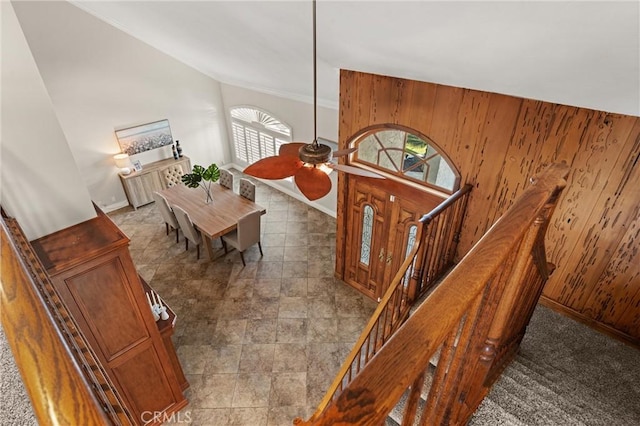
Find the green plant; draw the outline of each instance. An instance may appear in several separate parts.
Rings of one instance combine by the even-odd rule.
[[[206,203],[210,202],[212,199],[210,191],[211,183],[216,182],[220,176],[220,172],[218,166],[214,163],[205,168],[199,165],[194,165],[193,168],[192,173],[184,174],[181,179],[185,185],[191,188],[196,188],[201,187],[205,192],[207,196]]]

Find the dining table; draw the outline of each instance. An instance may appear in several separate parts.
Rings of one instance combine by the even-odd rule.
[[[167,200],[171,207],[176,205],[182,208],[189,216],[194,225],[201,233],[203,241],[208,253],[210,260],[214,259],[212,240],[228,233],[236,228],[239,219],[252,211],[259,210],[262,214],[266,214],[266,209],[258,204],[236,193],[231,189],[218,184],[211,184],[210,189],[212,200],[208,201],[205,191],[201,188],[191,188],[184,185],[178,184],[159,191]]]

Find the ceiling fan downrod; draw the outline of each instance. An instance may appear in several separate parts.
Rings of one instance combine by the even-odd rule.
[[[316,0],[312,0],[313,10],[312,18],[313,26],[313,97],[313,115],[314,137],[312,143],[302,146],[299,150],[299,159],[305,163],[315,165],[329,162],[333,153],[329,146],[318,143],[317,136],[317,76],[316,21]]]

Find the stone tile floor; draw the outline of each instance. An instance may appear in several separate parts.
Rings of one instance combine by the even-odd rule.
[[[256,245],[245,252],[246,268],[242,265],[238,251],[225,255],[218,240],[214,244],[217,258],[211,262],[203,249],[199,261],[193,244],[186,252],[183,236],[176,245],[174,232],[166,236],[164,222],[152,203],[135,211],[129,207],[108,214],[131,239],[130,250],[139,272],[177,314],[174,344],[190,387],[185,394],[190,403],[173,422],[197,425],[290,425],[295,417],[307,418],[312,414],[375,308],[376,304],[344,283],[333,278],[335,257],[335,219],[257,181],[256,202],[268,210],[262,218],[263,258]],[[236,193],[241,174],[234,172]]]

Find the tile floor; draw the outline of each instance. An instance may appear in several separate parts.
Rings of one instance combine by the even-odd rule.
[[[174,234],[166,235],[163,221],[152,203],[135,211],[128,206],[109,215],[131,239],[130,250],[139,272],[177,314],[174,342],[190,387],[185,394],[190,403],[176,419],[178,423],[223,426],[291,425],[295,417],[307,418],[312,414],[376,306],[374,302],[333,277],[335,256],[335,219],[257,181],[256,202],[268,210],[262,218],[263,258],[256,245],[245,252],[247,264],[244,268],[237,250],[225,255],[219,242],[214,242],[217,258],[211,263],[203,249],[199,261],[193,244],[186,253],[183,237],[177,245]],[[234,172],[236,193],[241,174]]]

